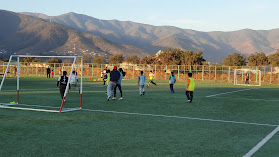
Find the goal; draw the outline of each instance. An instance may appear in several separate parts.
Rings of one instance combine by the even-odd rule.
[[[261,71],[259,70],[243,69],[235,69],[234,74],[234,85],[251,86],[261,86]]]
[[[81,56],[45,56],[23,55],[11,55],[8,63],[3,77],[0,86],[0,92],[3,92],[2,88],[5,81],[5,78],[7,78],[9,71],[9,67],[11,70],[11,66],[14,66],[15,70],[16,82],[12,83],[13,85],[9,84],[7,84],[14,87],[16,83],[16,99],[17,101],[13,103],[4,102],[0,102],[0,108],[16,109],[23,110],[39,111],[50,112],[56,112],[60,113],[63,112],[74,111],[82,109],[82,98],[83,76],[83,57]],[[69,74],[69,80],[71,77],[72,73],[76,67],[80,67],[80,84],[79,99],[81,99],[77,102],[80,104],[73,105],[69,108],[63,108],[64,103],[67,95],[67,91],[69,91],[70,84],[70,80],[68,81],[65,92],[64,93],[62,101],[60,105],[49,106],[45,105],[46,106],[38,105],[33,105],[20,103],[20,91],[21,91],[20,87],[21,69],[23,70],[23,67],[20,62],[20,59],[25,57],[40,58],[48,58],[71,59],[73,60],[72,64],[71,69],[68,74]],[[80,65],[76,66],[76,62],[78,58],[81,60]],[[32,86],[40,86],[40,81],[38,84],[31,82]],[[32,95],[29,99],[31,99],[35,97],[37,97]],[[44,101],[48,102],[50,100],[44,100]],[[49,85],[44,86],[48,88]],[[28,90],[32,92],[32,89]],[[46,91],[44,95],[47,95]],[[62,99],[59,96],[60,100]],[[11,62],[14,61],[16,62]],[[56,80],[55,83],[56,85]],[[57,92],[57,87],[56,90]],[[47,96],[50,97],[52,96]]]

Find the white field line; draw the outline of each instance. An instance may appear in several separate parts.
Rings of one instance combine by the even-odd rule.
[[[242,91],[253,90],[251,89],[242,89],[244,90],[240,90],[229,92],[221,93],[207,96],[205,97],[214,97],[215,96],[227,94],[241,92]]]
[[[267,142],[279,131],[279,126],[278,126],[269,134],[261,141],[247,153],[242,157],[250,157],[256,152]]]
[[[274,102],[278,102],[279,100],[275,100],[261,99],[255,99],[243,98],[239,98],[225,97],[211,97],[214,98],[221,98],[234,99],[239,99],[246,100],[259,101],[267,101]]]
[[[263,126],[267,126],[274,127],[279,125],[267,124],[256,123],[244,122],[233,121],[223,120],[207,119],[202,118],[188,117],[175,116],[161,115],[150,114],[138,113],[121,112],[115,111],[98,110],[86,109],[82,109],[82,110],[94,112],[110,113],[117,114],[133,115],[142,116],[156,117],[171,118],[182,119],[197,120],[202,121],[219,122],[226,123],[239,124],[252,125]]]

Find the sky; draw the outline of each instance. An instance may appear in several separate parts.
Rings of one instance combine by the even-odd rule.
[[[42,13],[51,16],[56,16],[70,12],[88,15],[98,19],[107,20],[134,21],[133,22],[148,24],[156,26],[175,26],[181,28],[207,32],[216,31],[232,31],[244,29],[263,30],[269,30],[279,28],[279,0],[97,0],[82,0],[78,1],[68,0],[48,0],[44,1],[38,0],[3,0],[0,4],[0,9],[16,12],[29,12]]]

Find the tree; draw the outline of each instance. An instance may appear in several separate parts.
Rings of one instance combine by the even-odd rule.
[[[54,57],[46,61],[46,63],[62,63],[62,60]]]
[[[263,52],[259,53],[257,52],[253,54],[251,54],[247,59],[249,67],[250,66],[261,66],[268,65],[268,59],[264,53]]]
[[[222,61],[224,65],[229,66],[245,66],[246,62],[245,64],[246,60],[246,56],[244,55],[243,55],[236,53],[232,53],[234,54],[228,55],[222,60]]]
[[[105,57],[102,55],[94,55],[92,61],[92,63],[101,64],[105,63]]]
[[[275,66],[279,66],[279,49],[276,50],[278,51],[274,54],[268,56],[268,60],[270,64],[270,65]]]
[[[123,62],[124,61],[124,57],[123,54],[115,54],[117,55],[110,56],[108,60],[110,64],[118,64]]]
[[[20,61],[23,62],[33,62],[35,57],[25,57]]]
[[[127,62],[133,64],[139,64],[140,60],[140,57],[139,56],[135,54],[135,55],[128,56],[126,59]]]
[[[85,54],[81,55],[79,55],[83,57],[83,63],[88,63],[92,60],[90,60],[90,56]],[[81,63],[81,58],[77,58],[76,63]]]
[[[151,55],[152,56],[149,56],[143,57],[141,61],[140,60],[140,64],[156,64],[157,62],[156,57]]]

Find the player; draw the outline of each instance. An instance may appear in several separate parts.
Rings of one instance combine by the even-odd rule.
[[[60,93],[62,100],[63,100],[64,95],[66,88],[68,80],[67,73],[66,71],[63,71],[63,76],[60,76],[57,83],[57,87],[58,85],[60,89]],[[65,103],[67,101],[65,100],[64,100]],[[60,83],[60,87],[59,85]]]
[[[176,81],[176,79],[173,72],[171,72],[171,75],[169,77],[169,81],[171,93],[175,93],[174,92],[173,86]]]
[[[122,78],[125,76],[126,72],[124,72],[122,68],[119,68],[120,76],[119,81],[118,79],[117,84],[114,89],[114,97],[111,99],[115,100],[116,98],[116,88],[118,87],[120,92],[121,98],[120,96],[119,100],[123,100],[122,93],[122,87],[121,86]]]
[[[138,78],[138,84],[139,88],[140,96],[145,95],[144,84],[145,86],[145,75],[143,75],[143,71],[141,71],[141,74]]]
[[[106,73],[107,73],[106,76],[106,84],[107,86],[110,80],[110,70],[107,70]]]
[[[108,98],[107,96],[107,101],[110,101],[111,97],[112,97],[113,91],[117,84],[117,80],[118,81],[120,77],[120,73],[121,72],[117,71],[117,67],[115,65],[113,69],[110,73],[110,77],[107,88],[107,94]]]
[[[249,74],[247,72],[245,80],[245,84],[249,84]]]
[[[54,71],[52,69],[51,73],[52,79],[54,75]]]
[[[193,79],[192,77],[192,73],[188,73],[188,75],[189,77],[187,81],[186,94],[188,101],[187,103],[191,103],[193,99],[193,94],[195,87],[194,77]]]
[[[74,87],[80,94],[80,91],[77,86],[78,78],[75,71],[73,71],[71,76],[70,79],[70,86],[74,86]]]
[[[149,87],[150,83],[151,83],[157,86],[157,85],[154,81],[153,83],[154,74],[152,72],[151,70],[149,74],[150,80],[147,87]]]
[[[51,70],[49,66],[48,65],[47,72],[47,78],[50,78],[50,71],[51,73],[50,69]]]

